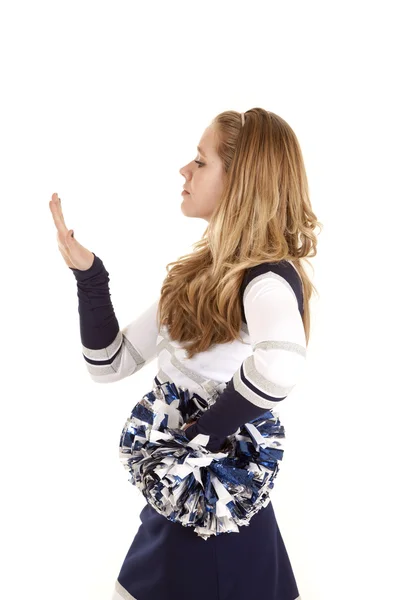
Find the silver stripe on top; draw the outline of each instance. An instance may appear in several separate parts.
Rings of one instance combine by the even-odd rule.
[[[157,355],[163,350],[167,350],[171,355],[170,361],[173,366],[196,384],[204,389],[207,395],[213,395],[216,390],[222,383],[205,377],[187,367],[176,357],[175,352],[177,348],[170,342],[164,334],[160,330],[160,335],[163,339],[157,346]]]
[[[90,349],[82,345],[82,350],[85,357],[99,361],[108,359],[116,353],[120,348],[120,350],[111,363],[107,365],[97,365],[86,362],[87,368],[90,374],[97,376],[102,376],[118,372],[122,359],[122,353],[125,349],[120,347],[124,345],[132,358],[136,366],[134,372],[139,371],[145,364],[145,359],[141,354],[124,335],[120,330],[115,339],[110,345],[105,348],[96,350]]]
[[[112,600],[136,600],[138,599],[134,597],[119,583],[118,579],[115,584],[115,587],[113,595],[111,599]]]
[[[276,341],[271,340],[267,341],[263,341],[259,342],[252,346],[253,350],[258,348],[267,349],[281,349],[297,353],[305,357],[306,357],[306,348],[299,344],[293,342],[283,341]]]

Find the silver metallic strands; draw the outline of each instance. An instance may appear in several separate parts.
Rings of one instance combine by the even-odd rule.
[[[252,516],[269,503],[271,490],[284,453],[282,443],[285,437],[284,427],[270,409],[258,418],[243,425],[234,435],[228,436],[217,453],[206,449],[210,436],[199,434],[189,441],[182,427],[185,423],[195,420],[210,406],[215,398],[206,401],[187,389],[167,381],[154,387],[134,407],[121,432],[119,450],[120,460],[131,476],[129,481],[141,491],[149,504],[160,514],[174,522],[193,527],[198,536],[206,540],[212,535],[239,531],[237,526],[248,525]]]

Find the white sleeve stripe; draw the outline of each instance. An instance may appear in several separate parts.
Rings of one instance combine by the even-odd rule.
[[[122,353],[120,352],[115,358],[112,363],[100,365],[86,363],[87,371],[99,382],[103,377],[106,381],[108,375],[116,375],[116,379],[110,379],[110,381],[116,381],[121,379],[121,375]],[[124,377],[137,372],[145,365],[145,362],[137,363],[132,359],[129,361],[131,369],[127,370],[127,366],[128,362],[125,360],[123,369]]]
[[[278,402],[284,398],[281,398],[273,400],[265,395],[261,396],[260,393],[255,392],[247,385],[243,381],[240,372],[240,368],[233,374],[233,383],[234,389],[251,403],[259,407],[267,409],[276,409]]]
[[[279,399],[286,397],[293,388],[292,384],[286,386],[277,384],[266,377],[256,366],[254,353],[247,358],[245,360],[242,365],[243,369],[243,375],[241,375],[241,379],[244,385],[251,386],[261,395],[263,394],[272,400]]]
[[[108,362],[109,364],[113,363],[115,358],[120,355],[122,349],[126,348],[126,349],[134,360],[139,364],[146,361],[140,353],[120,330],[114,340],[110,345],[105,348],[99,349],[89,349],[82,345],[82,350],[85,360],[91,363],[96,361],[101,362]]]
[[[249,356],[238,370],[233,374],[233,386],[236,392],[242,395],[248,402],[266,410],[271,409],[276,410],[278,403],[285,399],[296,385],[296,382],[290,385],[284,386],[279,385],[263,376],[255,366],[254,361],[254,356]]]
[[[140,370],[146,362],[144,358],[120,330],[113,342],[106,348],[97,350],[89,349],[83,346],[83,353],[86,363],[87,369],[92,376],[101,378],[110,375],[120,374],[122,363],[124,372],[132,374]],[[118,340],[122,341],[115,353]]]

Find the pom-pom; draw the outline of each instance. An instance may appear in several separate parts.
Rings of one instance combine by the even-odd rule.
[[[238,526],[249,525],[251,517],[270,502],[269,496],[283,456],[282,442],[285,437],[284,428],[279,419],[271,410],[239,428],[235,434],[229,436],[219,452],[211,452],[205,448],[210,436],[199,434],[190,441],[181,428],[185,423],[195,420],[215,401],[215,397],[205,400],[196,394],[190,395],[187,388],[178,387],[172,382],[157,385],[136,404],[125,424],[120,437],[119,452],[120,460],[131,476],[129,481],[141,491],[149,504],[161,515],[184,526],[192,526],[197,534],[204,539],[223,533],[238,532]]]

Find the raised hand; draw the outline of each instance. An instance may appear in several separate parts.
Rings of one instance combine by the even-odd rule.
[[[55,192],[49,202],[50,208],[57,231],[57,239],[58,247],[68,267],[84,271],[89,269],[92,265],[94,261],[94,254],[83,246],[75,239],[73,230],[68,230],[65,223],[61,207],[61,201]]]

